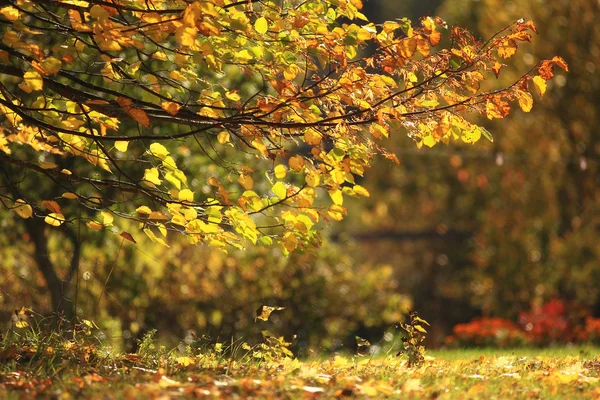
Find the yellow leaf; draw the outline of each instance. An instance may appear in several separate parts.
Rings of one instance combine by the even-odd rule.
[[[248,175],[244,174],[243,174],[239,177],[238,181],[246,190],[250,190],[253,188],[254,184],[253,178]]]
[[[193,202],[194,200],[194,192],[188,189],[184,189],[180,191],[178,195],[178,199],[181,201]]]
[[[167,155],[169,155],[169,151],[166,148],[166,147],[159,143],[152,143],[150,146],[150,152],[156,157],[162,160],[164,160]]]
[[[178,189],[182,188],[181,187],[181,181],[171,172],[167,172],[164,176],[165,180],[166,180],[171,183]]]
[[[308,186],[313,187],[317,187],[320,183],[320,172],[316,170],[312,170],[306,173],[306,175],[305,180]]]
[[[198,35],[198,29],[192,26],[182,25],[176,29],[175,34],[176,40],[183,46],[187,46],[189,47],[194,46],[196,39]]]
[[[187,224],[187,221],[183,216],[179,215],[174,215],[171,220],[172,223],[177,225],[184,226]]]
[[[218,134],[217,139],[220,144],[225,144],[230,141],[230,134],[226,131],[222,131]]]
[[[168,221],[169,219],[165,214],[160,211],[153,211],[148,217],[149,220],[156,221]]]
[[[256,312],[257,316],[256,318],[264,321],[268,321],[269,318],[273,311],[278,311],[283,310],[286,308],[284,307],[277,307],[271,306],[261,305]]]
[[[102,223],[103,225],[108,226],[112,225],[112,224],[114,220],[114,216],[109,212],[103,211],[102,213],[101,211]]]
[[[277,182],[272,186],[271,191],[280,199],[284,199],[287,195],[287,190],[285,186],[282,182]]]
[[[243,61],[248,61],[254,58],[250,52],[248,50],[244,49],[240,51],[236,53],[235,52],[235,56],[238,60]]]
[[[65,218],[63,214],[59,213],[49,213],[45,218],[45,222],[50,225],[56,227],[60,226],[65,222]]]
[[[519,90],[517,94],[519,105],[524,112],[530,112],[533,106],[533,98],[531,94],[527,92]]]
[[[66,192],[61,195],[62,198],[71,199],[76,199],[78,198],[77,194],[76,194],[72,192]]]
[[[85,224],[89,227],[89,228],[94,230],[99,231],[103,229],[103,225],[95,221],[90,221]]]
[[[300,68],[295,64],[292,64],[285,68],[283,73],[285,79],[290,81],[294,79],[298,74],[300,72]]]
[[[333,204],[329,209],[327,213],[329,217],[338,222],[342,220],[347,213],[347,209],[343,207],[338,205]]]
[[[362,41],[366,41],[371,39],[372,35],[369,31],[363,28],[360,28],[357,34],[357,38]]]
[[[540,96],[540,97],[544,95],[546,91],[547,86],[546,82],[543,78],[539,76],[535,76],[533,79],[533,82]]]
[[[328,192],[333,202],[337,205],[342,205],[343,203],[343,198],[342,191],[340,190],[329,190]]]
[[[115,148],[119,151],[122,152],[126,152],[128,147],[129,142],[127,141],[116,141],[114,144]]]
[[[159,177],[159,171],[155,168],[149,168],[151,169],[146,169],[144,175],[143,180],[151,183],[155,185],[158,185],[162,183],[162,181]]]
[[[479,127],[475,126],[470,129],[471,130],[466,130],[462,132],[463,134],[460,138],[466,143],[474,143],[478,141],[481,137],[481,130]]]
[[[274,172],[277,179],[284,179],[287,173],[287,170],[285,166],[283,165],[278,165],[274,168]]]
[[[11,21],[16,21],[19,17],[19,10],[11,6],[8,6],[1,9],[0,10],[0,14],[1,14],[6,18]]]
[[[43,79],[41,75],[36,70],[30,70],[24,73],[24,86],[19,85],[25,92],[29,93],[32,91],[39,91],[43,89]]]
[[[215,233],[219,231],[218,225],[214,224],[208,224],[200,220],[195,219],[189,222],[186,226],[186,232],[191,233]]]
[[[167,169],[172,170],[176,170],[172,172],[177,176],[178,180],[184,181],[184,179],[180,177],[180,173],[182,174],[181,175],[185,176],[181,171],[177,170],[177,166],[174,159],[170,156],[165,156],[163,160],[162,158],[162,163]]]
[[[136,211],[137,212],[141,214],[145,214],[149,215],[153,212],[152,211],[148,206],[141,206],[137,208]]]
[[[33,212],[32,207],[23,200],[21,199],[17,199],[13,207],[13,209],[21,218],[26,219],[30,218],[32,216]]]
[[[58,73],[61,69],[62,67],[62,62],[54,57],[48,57],[41,62],[41,66],[45,75],[54,75]]]
[[[254,27],[257,33],[262,34],[260,35],[265,34],[268,30],[268,24],[267,20],[263,17],[259,17],[255,22]]]
[[[186,367],[194,363],[194,359],[190,357],[186,356],[184,356],[176,358],[176,363],[184,367]]]
[[[25,328],[29,326],[29,323],[26,321],[20,320],[15,323],[15,327],[20,328]]]
[[[241,98],[239,94],[235,91],[231,91],[230,93],[229,91],[225,93],[226,98],[227,98],[232,101],[239,101]]]
[[[304,139],[305,143],[311,146],[316,146],[320,144],[322,139],[322,135],[317,131],[313,129],[309,129],[305,132],[304,137]]]
[[[370,194],[367,189],[359,185],[354,185],[353,189],[356,194],[366,197],[370,197]]]
[[[184,216],[187,221],[189,221],[193,220],[197,218],[197,212],[194,208],[190,207],[189,207],[184,210]]]
[[[54,163],[50,162],[44,162],[43,161],[39,162],[39,164],[42,169],[54,169],[58,167],[58,165]]]

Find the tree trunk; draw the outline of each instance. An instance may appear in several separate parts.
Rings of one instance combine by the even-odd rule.
[[[35,246],[34,257],[39,269],[44,277],[51,299],[52,307],[52,311],[70,321],[74,315],[73,302],[68,296],[71,274],[64,280],[60,279],[55,270],[49,254],[48,243],[45,233],[46,229],[46,224],[42,221],[31,219],[26,221],[28,232]],[[79,245],[74,242],[74,251],[71,265],[72,269],[75,261],[75,268],[78,264],[79,260]]]

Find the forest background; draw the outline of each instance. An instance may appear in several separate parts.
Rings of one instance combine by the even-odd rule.
[[[600,245],[597,238],[600,217],[598,104],[600,97],[600,29],[595,22],[600,16],[600,5],[594,0],[556,1],[403,1],[366,1],[364,13],[375,22],[381,22],[393,15],[415,18],[425,15],[439,15],[451,25],[465,26],[484,39],[518,18],[535,20],[543,40],[524,44],[501,80],[509,84],[537,60],[559,55],[570,65],[570,72],[548,83],[552,95],[540,100],[529,114],[518,112],[499,122],[478,121],[492,133],[495,142],[464,146],[458,144],[418,150],[404,134],[392,135],[386,147],[396,153],[402,164],[398,166],[379,158],[360,184],[368,189],[372,197],[348,202],[349,217],[327,229],[322,247],[315,253],[283,255],[277,251],[259,248],[227,252],[176,242],[169,247],[123,243],[119,236],[79,234],[80,249],[61,235],[52,235],[49,244],[51,259],[62,274],[69,269],[74,254],[79,256],[79,265],[72,296],[77,315],[96,322],[112,345],[129,351],[149,329],[157,329],[162,340],[176,342],[192,334],[223,338],[258,335],[265,327],[279,335],[295,336],[294,347],[302,354],[312,349],[335,350],[354,343],[355,335],[376,341],[412,308],[431,323],[430,344],[440,344],[454,325],[479,316],[500,316],[513,319],[533,305],[556,299],[585,308],[589,314],[600,315]],[[0,320],[8,324],[15,310],[25,306],[43,314],[51,308],[43,278],[35,264],[32,240],[15,215],[0,209]],[[262,327],[257,325],[255,310],[262,305],[281,306]]]

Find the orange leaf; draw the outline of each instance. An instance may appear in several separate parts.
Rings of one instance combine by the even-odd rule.
[[[432,31],[429,36],[430,45],[435,46],[441,41],[441,37],[442,37],[441,33],[437,31]]]
[[[170,102],[166,101],[161,103],[161,107],[171,115],[176,116],[179,111],[181,107],[180,105],[174,102]]]
[[[494,66],[492,66],[492,70],[497,78],[499,77],[499,74],[501,69],[504,65],[498,62],[495,62]]]
[[[132,118],[145,127],[148,128],[150,127],[150,121],[148,116],[144,110],[136,108],[129,108],[128,112]]]
[[[132,100],[124,97],[118,97],[116,101],[122,107],[127,109],[132,106]]]
[[[137,243],[136,241],[130,233],[124,231],[122,232],[121,232],[119,236],[135,244]]]
[[[552,61],[548,60],[544,60],[538,69],[539,75],[546,81],[551,79],[554,75],[553,67],[554,65]]]
[[[398,43],[397,48],[399,52],[401,57],[406,58],[411,58],[414,54],[417,49],[417,42],[415,39],[411,38],[407,38],[407,39],[402,40]]]
[[[516,41],[512,39],[507,39],[509,40],[504,40],[498,47],[498,55],[501,57],[506,59],[512,57],[515,53],[516,55],[517,47],[517,43]]]
[[[568,65],[565,60],[562,57],[558,56],[554,56],[552,60],[554,63],[564,70],[568,72],[569,71],[568,66]]]
[[[41,202],[42,207],[43,207],[54,213],[62,213],[62,211],[60,206],[56,201],[50,200],[45,200]]]

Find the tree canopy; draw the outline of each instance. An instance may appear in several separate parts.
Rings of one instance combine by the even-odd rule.
[[[537,64],[510,85],[498,88],[492,83],[522,41],[529,41],[536,30],[533,21],[516,21],[483,42],[459,27],[449,29],[441,18],[424,17],[415,25],[405,18],[374,25],[361,13],[361,0],[258,1],[254,0],[161,1],[123,0],[102,1],[56,0],[42,1],[14,0],[0,10],[0,118],[1,201],[24,219],[37,218],[56,228],[80,220],[93,230],[109,230],[134,243],[137,232],[125,231],[120,221],[136,220],[150,240],[167,245],[168,232],[184,233],[191,243],[204,242],[216,247],[243,247],[245,241],[267,245],[280,244],[285,252],[319,245],[318,222],[345,218],[344,196],[369,196],[369,192],[357,182],[376,153],[399,162],[383,145],[390,132],[405,132],[419,147],[457,140],[472,143],[492,135],[466,119],[468,113],[480,113],[490,119],[506,117],[515,102],[525,113],[532,109],[534,88],[542,96],[555,66],[568,69],[560,56]],[[47,199],[38,188],[49,184],[61,194]]]

